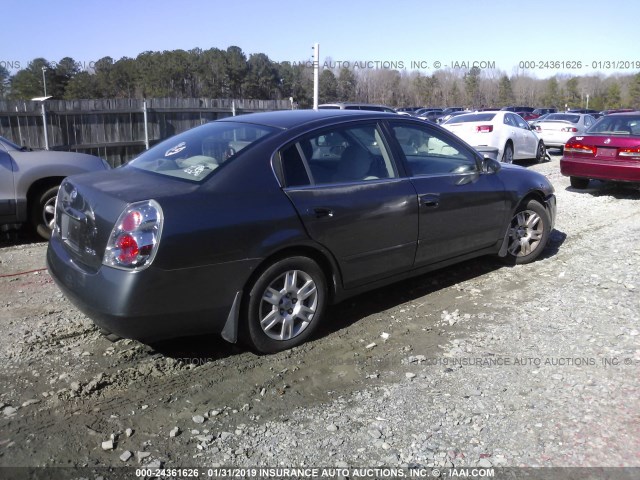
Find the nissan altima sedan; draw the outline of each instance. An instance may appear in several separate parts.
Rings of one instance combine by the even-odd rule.
[[[513,263],[530,263],[542,253],[553,227],[556,207],[552,184],[542,175],[485,158],[460,139],[434,124],[396,114],[330,110],[302,110],[243,115],[206,124],[164,141],[122,167],[106,172],[73,176],[64,181],[57,198],[55,226],[47,253],[48,270],[67,297],[102,329],[115,335],[150,342],[166,338],[216,332],[229,342],[244,341],[257,351],[269,354],[304,343],[323,320],[328,305],[355,294],[481,255],[498,255]]]
[[[498,149],[498,158],[505,163],[511,163],[515,160],[534,159],[540,163],[545,157],[546,151],[545,144],[538,136],[533,128],[519,115],[506,110],[500,111],[486,111],[469,113],[452,118],[445,122],[442,126],[475,147],[490,147]]]

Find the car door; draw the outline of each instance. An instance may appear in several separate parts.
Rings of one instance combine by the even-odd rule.
[[[433,126],[395,121],[389,121],[390,132],[397,142],[398,155],[403,157],[418,195],[419,211],[419,231],[415,267],[432,264],[489,247],[502,240],[507,216],[507,194],[498,174],[482,172],[480,155],[451,134]]]
[[[14,173],[13,160],[9,153],[0,144],[0,220],[9,221],[13,221],[16,214],[16,204],[14,180]]]
[[[511,114],[514,120],[517,130],[518,140],[514,148],[514,158],[523,159],[535,157],[537,152],[537,145],[539,140],[536,134],[531,129],[528,123],[519,115],[515,114]]]
[[[351,122],[347,124],[325,129],[308,134],[281,149],[279,155],[284,176],[285,192],[295,207],[310,237],[332,252],[341,269],[344,288],[351,288],[408,270],[413,267],[418,235],[418,208],[416,192],[410,180],[401,177],[376,122]]]

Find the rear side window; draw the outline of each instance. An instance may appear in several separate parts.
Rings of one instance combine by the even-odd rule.
[[[335,127],[304,136],[281,150],[280,155],[282,168],[286,186],[291,187],[312,185],[335,184],[357,182],[365,182],[397,177],[397,171],[377,125],[373,123],[364,125]]]

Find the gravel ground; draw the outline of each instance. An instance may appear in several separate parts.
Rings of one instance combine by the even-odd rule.
[[[236,467],[281,466],[569,467],[640,467],[640,243],[640,191],[594,182],[589,190],[574,191],[560,174],[557,155],[552,162],[526,166],[550,177],[558,193],[558,220],[545,255],[532,265],[507,267],[490,258],[478,259],[355,298],[329,309],[329,321],[314,341],[285,353],[260,357],[210,336],[149,346],[130,341],[109,342],[61,296],[44,268],[45,244],[13,238],[0,242],[0,357],[0,466],[232,466]]]

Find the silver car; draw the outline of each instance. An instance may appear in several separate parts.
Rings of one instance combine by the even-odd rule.
[[[26,147],[21,147],[0,136],[0,228],[29,222],[38,234],[45,239],[49,239],[54,220],[55,202],[59,186],[63,179],[69,175],[110,169],[109,165],[101,158],[81,153],[54,151],[34,151]]]
[[[568,140],[572,137],[578,135],[582,135],[596,120],[592,115],[567,112],[565,113],[554,113],[550,114],[543,120],[536,123],[535,128],[538,135],[544,142],[547,147],[554,147],[562,149]]]

